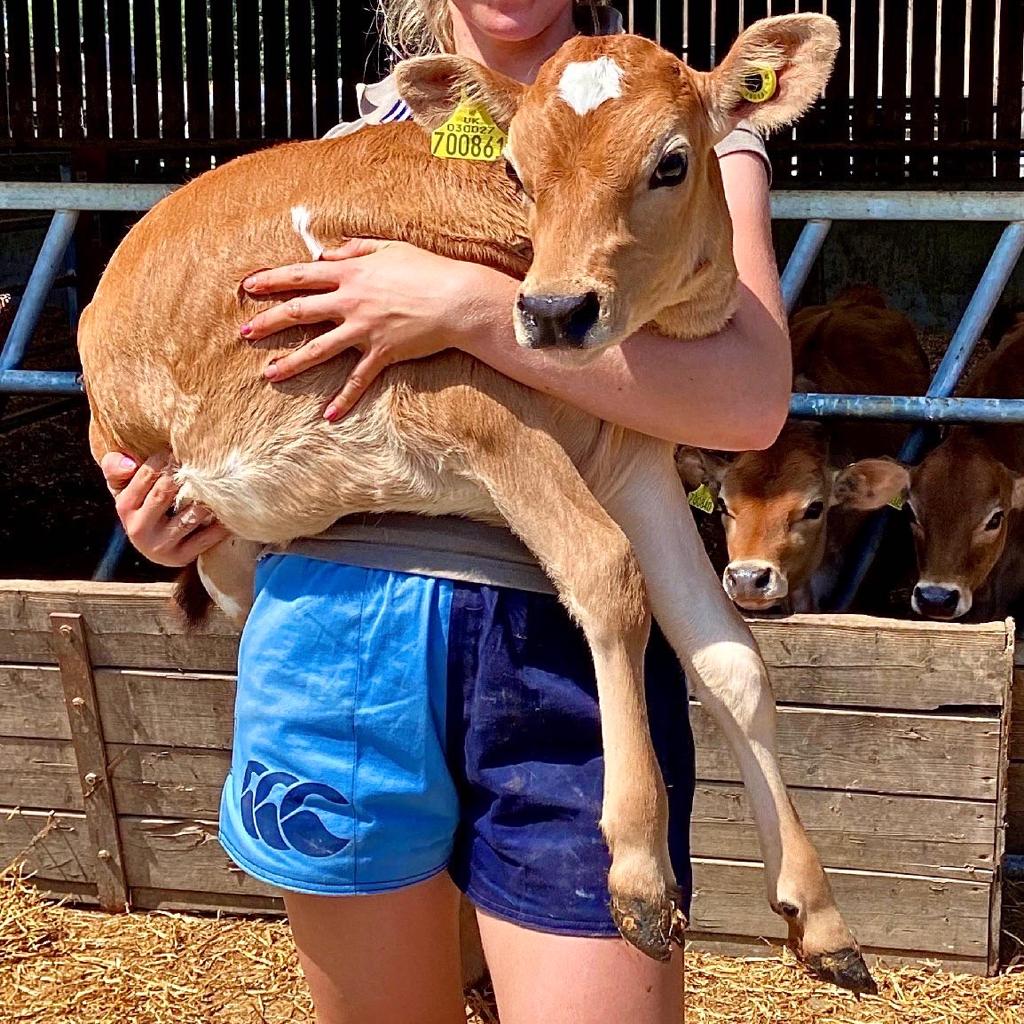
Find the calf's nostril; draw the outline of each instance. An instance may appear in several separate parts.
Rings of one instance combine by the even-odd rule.
[[[771,581],[771,572],[768,568],[764,569],[756,575],[753,581],[755,587],[759,590],[763,591],[768,589]]]

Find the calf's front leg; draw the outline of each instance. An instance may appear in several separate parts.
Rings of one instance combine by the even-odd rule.
[[[646,581],[655,616],[683,664],[696,693],[725,736],[740,769],[759,835],[771,908],[787,921],[790,943],[800,958],[820,976],[854,992],[875,992],[875,986],[855,940],[838,909],[822,865],[789,798],[777,760],[775,704],[766,670],[751,634],[719,584],[698,536],[674,463],[671,446],[636,434],[619,455],[614,482],[595,491],[633,545]]]

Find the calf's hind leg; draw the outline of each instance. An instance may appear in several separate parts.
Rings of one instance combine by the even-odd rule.
[[[824,979],[857,992],[876,991],[855,940],[836,905],[822,865],[790,801],[777,760],[775,704],[765,668],[749,630],[725,594],[705,554],[673,462],[671,446],[635,435],[635,446],[620,453],[614,487],[598,496],[633,544],[646,580],[655,616],[679,656],[702,703],[723,732],[741,772],[759,835],[771,907],[787,921],[791,944],[803,961]]]
[[[546,434],[531,430],[506,413],[499,430],[468,452],[468,474],[484,484],[500,514],[536,556],[553,581],[564,604],[583,629],[593,655],[600,708],[605,768],[601,827],[612,857],[609,879],[613,917],[623,937],[652,958],[667,961],[682,924],[667,844],[667,798],[648,729],[643,666],[650,621],[643,580],[627,539],[588,490],[564,451]]]

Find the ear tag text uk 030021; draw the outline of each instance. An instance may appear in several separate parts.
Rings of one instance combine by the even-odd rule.
[[[699,510],[709,514],[714,511],[715,505],[714,497],[706,484],[702,484],[688,494],[688,501],[691,506]]]
[[[441,159],[456,159],[489,162],[494,162],[501,158],[507,139],[505,132],[497,126],[483,106],[468,99],[464,94],[459,104],[447,120],[431,133],[431,154]]]
[[[744,100],[755,104],[764,102],[771,98],[777,92],[777,76],[775,70],[769,66],[755,65],[744,75],[739,90]]]

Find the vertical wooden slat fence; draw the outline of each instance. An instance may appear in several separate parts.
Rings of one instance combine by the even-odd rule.
[[[0,0],[0,154],[55,153],[83,174],[118,179],[180,180],[238,152],[288,138],[308,138],[357,113],[355,83],[375,78],[382,69],[371,0]],[[1024,72],[1024,3],[1016,0],[774,0],[614,0],[633,30],[653,37],[703,71],[724,54],[743,25],[770,14],[824,9],[838,21],[845,44],[825,96],[794,131],[775,138],[772,149],[776,185],[880,185],[1022,188],[1021,97]]]

